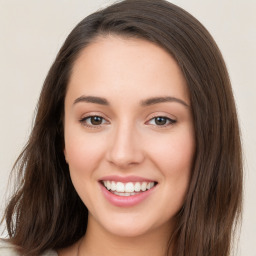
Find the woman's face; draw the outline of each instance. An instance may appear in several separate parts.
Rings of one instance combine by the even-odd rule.
[[[195,142],[189,94],[185,80],[176,62],[165,50],[150,42],[140,39],[126,39],[116,36],[100,37],[83,50],[74,65],[65,100],[65,121],[64,125],[65,135],[65,154],[66,160],[69,165],[71,178],[76,190],[89,211],[89,224],[93,224],[115,235],[132,237],[171,227],[175,215],[182,207],[189,183],[192,163],[195,150]]]

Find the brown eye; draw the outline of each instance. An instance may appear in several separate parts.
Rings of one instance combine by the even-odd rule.
[[[86,117],[80,120],[81,123],[86,126],[91,127],[95,126],[99,126],[108,122],[102,117],[100,116],[89,116],[87,117]]]
[[[176,120],[171,119],[167,117],[162,116],[158,116],[153,118],[149,121],[150,126],[151,125],[162,126],[166,126],[171,125],[177,122],[176,121]]]
[[[98,116],[92,116],[94,117],[90,117],[90,120],[92,121],[90,121],[92,125],[101,125],[102,124],[103,118]]]
[[[156,117],[155,120],[156,125],[165,125],[167,122],[167,118],[163,117]]]

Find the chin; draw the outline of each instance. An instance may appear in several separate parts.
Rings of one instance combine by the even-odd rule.
[[[106,231],[115,236],[121,237],[132,238],[138,237],[141,236],[148,235],[152,232],[155,232],[158,228],[162,226],[163,228],[163,223],[159,223],[158,221],[154,221],[150,216],[146,216],[149,218],[142,217],[137,215],[133,216],[129,216],[125,215],[127,216],[111,216],[111,221],[102,220],[102,225]]]
[[[151,230],[147,227],[145,227],[133,225],[115,224],[117,225],[113,225],[110,227],[106,227],[111,234],[120,237],[133,238],[137,237],[142,236],[149,233],[150,231]]]

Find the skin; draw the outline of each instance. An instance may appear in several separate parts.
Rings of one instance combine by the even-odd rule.
[[[59,256],[76,255],[79,247],[79,255],[88,255],[92,256],[101,255],[137,255],[164,255],[171,231],[175,223],[174,216],[182,207],[189,183],[195,148],[193,121],[191,112],[189,95],[186,82],[175,60],[162,48],[150,42],[140,39],[129,39],[116,36],[107,36],[98,38],[82,51],[74,65],[65,100],[65,118],[64,125],[65,145],[64,154],[69,165],[71,178],[74,186],[89,212],[88,227],[86,235],[76,244],[59,252]],[[118,207],[111,204],[104,196],[100,188],[99,181],[102,177],[109,175],[127,176],[133,175],[156,181],[157,185],[151,195],[135,206],[127,207]],[[90,102],[84,99],[89,96],[104,98],[109,104],[98,104],[104,102]],[[168,101],[160,102],[147,101],[156,97],[168,98]],[[92,121],[91,116],[100,116],[100,122],[95,125]],[[157,123],[156,117],[163,117],[161,124]]]

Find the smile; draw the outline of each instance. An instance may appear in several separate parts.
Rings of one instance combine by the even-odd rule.
[[[158,182],[140,177],[132,176],[127,177],[113,176],[109,176],[99,180],[100,187],[105,199],[113,205],[119,207],[131,207],[141,203],[153,194],[156,189]]]
[[[131,196],[136,195],[142,192],[149,190],[155,186],[157,184],[154,182],[145,182],[147,181],[141,182],[128,182],[124,183],[119,181],[120,182],[113,181],[107,180],[109,181],[104,180],[102,183],[106,189],[113,193],[114,194],[120,196]]]

